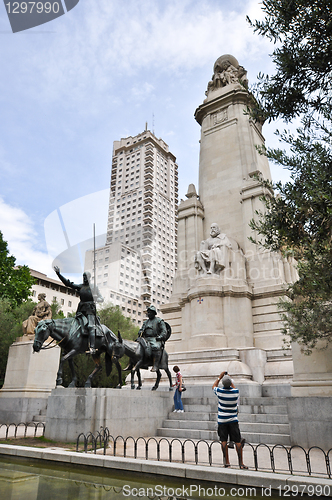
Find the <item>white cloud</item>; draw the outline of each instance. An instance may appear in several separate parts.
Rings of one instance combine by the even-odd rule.
[[[247,58],[259,56],[268,43],[250,29],[245,18],[247,11],[253,18],[258,17],[257,0],[250,0],[241,3],[242,10],[237,10],[223,2],[218,3],[213,0],[171,0],[165,1],[147,0],[143,2],[135,0],[118,1],[98,0],[98,2],[85,2],[75,11],[75,15],[67,15],[65,21],[54,23],[57,32],[55,36],[46,37],[43,45],[38,44],[38,49],[33,53],[31,44],[25,49],[21,45],[20,50],[30,50],[20,70],[30,83],[28,89],[33,87],[35,98],[49,103],[55,100],[74,102],[83,98],[88,101],[99,97],[104,99],[104,92],[111,93],[114,85],[123,79],[124,88],[138,80],[138,71],[144,71],[145,75],[155,73],[176,76],[204,66],[208,60],[213,61],[224,53],[245,54]]]
[[[18,173],[18,169],[7,160],[5,149],[1,143],[0,144],[0,172],[4,175],[10,175],[10,176],[14,175]]]
[[[52,273],[52,259],[48,254],[40,251],[36,248],[36,232],[34,228],[34,224],[27,214],[19,208],[16,208],[8,204],[0,197],[0,229],[3,234],[4,241],[7,241],[10,253],[16,258],[16,264],[23,265],[27,265],[31,268],[49,275]]]
[[[143,101],[152,95],[154,90],[154,86],[147,82],[145,82],[141,84],[142,85],[132,87],[131,91],[132,95],[135,99],[136,102],[141,102]]]

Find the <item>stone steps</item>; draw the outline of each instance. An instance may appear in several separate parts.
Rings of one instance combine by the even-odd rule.
[[[258,434],[262,433],[267,434],[284,435],[289,433],[289,424],[261,423],[240,422],[240,429],[243,434],[247,433],[251,434],[252,433],[258,433]]]
[[[238,418],[241,425],[242,426],[244,422],[251,423],[263,423],[284,424],[288,424],[288,415],[286,414],[262,413],[258,414],[242,413],[241,410],[238,414]]]
[[[275,445],[277,444],[287,446],[291,445],[290,437],[290,433],[284,434],[276,434],[254,433],[243,432],[240,426],[241,432],[241,436],[245,438],[247,443],[256,444],[263,443],[269,445]]]
[[[178,429],[180,428],[184,430],[191,429],[212,431],[216,432],[217,428],[217,423],[215,418],[214,421],[194,421],[182,419],[180,420],[172,420],[168,419],[163,422],[163,429]]]
[[[282,405],[286,405],[287,398],[283,397],[250,397],[240,396],[240,405],[260,405],[269,406]],[[182,401],[189,405],[212,405],[215,409],[217,398],[216,400],[216,396],[212,395],[213,396],[199,398],[195,398],[183,396]]]
[[[241,412],[240,409],[238,416],[240,422],[263,423],[288,424],[288,417],[287,413],[282,414],[272,413],[260,413],[254,414]],[[181,420],[184,421],[185,420],[205,422],[217,422],[217,412],[204,413],[196,412],[191,412],[189,407],[186,404],[185,413],[181,414]],[[176,413],[170,413],[167,420],[178,420],[180,416]]]
[[[168,429],[163,427],[157,430],[157,436],[160,437],[175,438],[186,439],[201,440],[199,439],[208,440],[216,440],[217,436],[216,431],[200,430],[194,428],[192,429],[183,429],[182,427],[177,429]]]
[[[46,424],[46,410],[44,409],[45,410],[40,410],[38,415],[34,415],[32,421],[38,423],[42,423]]]
[[[258,405],[240,405],[239,407],[239,411],[243,414],[278,414],[282,414],[287,415],[287,406],[285,405],[276,405],[270,406],[262,405],[256,406]]]
[[[290,445],[290,434],[287,411],[286,398],[280,397],[275,398],[267,397],[240,397],[239,414],[239,418],[241,434],[246,441],[253,444],[264,443],[270,445],[278,444],[285,445]],[[184,413],[170,413],[167,418],[163,423],[162,427],[157,430],[157,435],[170,438],[217,440],[217,398],[213,397],[197,398],[183,397]]]
[[[202,421],[211,421],[216,422],[217,420],[217,412],[204,413],[202,412],[191,412],[189,407],[185,404],[184,407],[185,413],[181,414],[180,413],[181,419],[181,420]],[[171,413],[167,416],[169,420],[178,420],[179,418],[179,414],[177,413]]]

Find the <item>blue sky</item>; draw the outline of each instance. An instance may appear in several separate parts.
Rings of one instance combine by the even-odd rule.
[[[66,204],[69,215],[73,200],[83,200],[76,208],[82,215],[82,229],[91,234],[91,221],[84,215],[91,200],[88,195],[107,189],[109,185],[113,141],[143,131],[145,124],[168,143],[179,164],[179,197],[184,197],[189,183],[197,183],[200,127],[193,118],[195,109],[202,103],[215,60],[222,54],[232,53],[248,71],[249,84],[253,84],[259,71],[274,72],[269,55],[274,48],[269,42],[254,34],[246,22],[246,14],[254,19],[262,16],[259,2],[255,0],[125,0],[80,0],[79,4],[67,14],[51,22],[24,32],[12,34],[4,5],[0,3],[0,56],[3,77],[0,82],[1,121],[0,148],[0,227],[18,264],[24,264],[54,277],[44,231],[44,221],[58,208]],[[276,123],[263,128],[268,145],[277,145],[273,133]],[[106,220],[105,212],[95,221],[101,233]],[[273,179],[284,178],[285,173],[271,166]],[[53,239],[56,244],[57,232],[55,227]],[[104,198],[97,196],[103,208]]]

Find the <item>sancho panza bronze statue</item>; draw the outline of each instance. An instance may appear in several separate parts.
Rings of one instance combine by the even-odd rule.
[[[168,339],[168,334],[165,323],[161,318],[157,317],[157,312],[155,306],[151,305],[147,309],[148,318],[143,324],[138,334],[138,341],[142,338],[146,340],[145,348],[147,357],[152,356],[153,360],[153,366],[151,371],[157,371],[159,368],[159,364],[161,357],[165,341]]]
[[[86,317],[87,323],[82,330],[86,330],[89,336],[90,351],[91,355],[96,353],[95,344],[96,329],[102,332],[99,319],[97,316],[96,306],[95,302],[103,302],[104,300],[99,291],[98,287],[91,287],[90,284],[91,275],[87,272],[83,273],[83,284],[75,284],[61,275],[59,267],[55,266],[54,269],[60,280],[68,287],[73,289],[79,293],[80,299],[76,313],[76,316],[79,320],[81,316]]]

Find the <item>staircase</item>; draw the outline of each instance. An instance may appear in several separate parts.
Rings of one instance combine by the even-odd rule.
[[[239,414],[239,422],[242,437],[246,439],[246,441],[254,444],[263,443],[270,445],[279,444],[290,445],[290,435],[286,402],[286,398],[280,397],[240,397]],[[167,419],[163,421],[163,426],[157,430],[157,436],[210,440],[217,440],[217,399],[215,396],[199,398],[193,398],[184,396],[182,399],[185,413],[170,413]]]
[[[40,410],[38,415],[34,415],[32,421],[35,423],[46,423],[46,416],[47,408]]]

